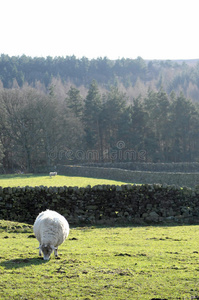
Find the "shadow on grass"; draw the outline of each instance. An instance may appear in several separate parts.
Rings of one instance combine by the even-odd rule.
[[[24,258],[26,259],[17,258],[15,259],[7,260],[3,262],[0,263],[0,266],[5,267],[7,269],[14,269],[21,268],[33,265],[39,265],[49,262],[45,260],[42,259],[44,258]]]

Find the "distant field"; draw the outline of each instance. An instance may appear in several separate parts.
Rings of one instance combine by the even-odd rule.
[[[0,220],[0,299],[67,299],[74,300],[79,299],[120,300],[133,299],[140,300],[163,299],[180,299],[184,300],[199,299],[199,248],[198,244],[199,236],[199,226],[151,227],[128,227],[102,228],[94,227],[72,228],[68,239],[57,249],[61,259],[55,259],[53,254],[49,262],[38,257],[38,241],[34,238],[30,225]]]
[[[3,187],[18,187],[30,186],[34,187],[35,186],[42,186],[40,185],[47,186],[72,186],[85,187],[89,185],[93,186],[98,185],[106,184],[107,185],[118,185],[127,184],[124,182],[116,181],[104,179],[98,179],[83,177],[73,177],[58,175],[54,177],[50,178],[49,175],[22,174],[22,175],[15,174],[11,174],[9,175],[0,175],[0,186]]]

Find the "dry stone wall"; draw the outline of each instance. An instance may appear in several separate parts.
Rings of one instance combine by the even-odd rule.
[[[196,172],[194,173],[199,173],[199,164],[198,162],[194,162],[188,163],[190,162],[170,163],[164,163],[134,162],[105,162],[101,163],[86,163],[81,165],[83,166],[92,167],[113,168],[123,169],[127,170],[138,171],[161,172],[168,172],[177,173],[175,172],[182,173],[191,173]]]
[[[111,168],[96,167],[82,166],[58,166],[57,170],[59,174],[70,176],[82,176],[87,177],[109,179],[128,183],[143,184],[155,184],[153,183],[159,184],[176,185],[183,186],[194,187],[199,184],[199,172],[190,173],[172,172],[160,172],[138,171],[134,171],[125,169]]]
[[[192,188],[182,188],[174,186],[158,185],[148,185],[134,186],[128,185],[118,186],[102,185],[100,186],[82,188],[74,187],[46,187],[42,186],[38,187],[10,188],[0,188],[0,219],[25,222],[32,224],[39,212],[48,209],[55,210],[64,215],[69,221],[70,225],[77,226],[88,224],[93,225],[111,225],[127,224],[131,225],[140,224],[197,224],[199,221],[199,187]]]

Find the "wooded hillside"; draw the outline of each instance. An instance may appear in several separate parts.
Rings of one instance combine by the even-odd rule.
[[[159,62],[146,62],[141,59],[111,61],[105,58],[90,61],[85,58],[78,59],[74,57],[58,58],[31,58],[24,56],[19,58],[2,55],[0,62],[0,74],[2,83],[0,87],[0,160],[2,172],[27,171],[45,171],[59,164],[79,164],[93,162],[199,162],[199,121],[198,98],[187,98],[187,93],[194,90],[198,93],[199,79],[197,82],[199,66],[197,63],[189,64],[165,61]]]
[[[125,162],[129,161],[142,162],[188,162],[199,161],[199,113],[198,106],[194,104],[182,94],[176,96],[174,91],[169,97],[162,88],[157,92],[150,90],[145,98],[137,97],[132,104],[128,103],[126,95],[113,86],[109,92],[101,94],[96,81],[92,81],[87,93],[84,98],[78,89],[72,85],[66,94],[62,94],[51,85],[48,94],[28,86],[22,88],[0,89],[0,160],[3,166],[3,170],[41,171],[47,170],[49,166],[60,164],[71,164],[89,162]]]
[[[181,61],[160,61],[156,60],[150,61],[146,61],[139,57],[136,59],[119,59],[114,61],[107,58],[101,58],[89,60],[85,57],[79,59],[74,56],[58,57],[53,58],[51,57],[44,58],[40,57],[31,58],[24,55],[20,57],[10,57],[7,55],[0,55],[0,80],[5,88],[10,88],[17,85],[21,88],[26,82],[33,87],[38,86],[38,82],[47,88],[51,83],[53,79],[59,79],[63,83],[69,83],[78,87],[83,86],[88,89],[93,79],[96,80],[100,88],[109,90],[111,86],[117,86],[130,97],[130,101],[139,94],[146,95],[149,88],[157,91],[161,86],[169,94],[174,90],[178,95],[181,90],[187,98],[193,99],[191,101],[197,102],[199,98],[199,61],[195,60]]]

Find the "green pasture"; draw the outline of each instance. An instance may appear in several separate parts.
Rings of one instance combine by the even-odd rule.
[[[1,220],[0,225],[0,299],[80,299],[84,300],[89,299],[117,300],[136,299],[144,300],[157,299],[198,299],[199,293],[199,226],[157,227],[125,227],[103,228],[92,227],[72,228],[68,238],[59,248],[59,259],[55,259],[53,254],[48,262],[38,257],[38,243],[32,233],[32,226]]]
[[[93,186],[98,185],[106,184],[109,185],[117,185],[126,184],[125,182],[103,179],[99,179],[83,177],[75,177],[58,175],[54,177],[51,177],[47,174],[40,175],[30,174],[12,174],[8,175],[0,175],[0,186],[4,188],[5,187],[18,187],[31,186],[31,187],[44,185],[42,186],[72,186],[85,187],[89,185]]]

